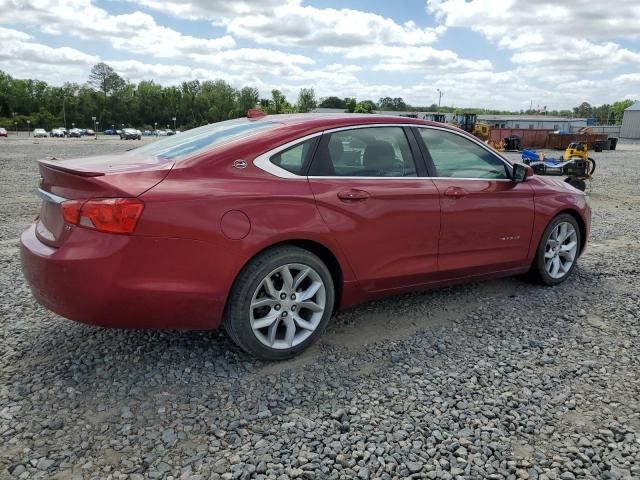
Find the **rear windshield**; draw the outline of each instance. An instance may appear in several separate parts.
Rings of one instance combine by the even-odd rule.
[[[176,134],[131,151],[137,154],[142,153],[169,160],[178,161],[215,145],[249,136],[259,131],[274,128],[279,123],[265,120],[251,121],[245,118],[241,118],[207,125]]]

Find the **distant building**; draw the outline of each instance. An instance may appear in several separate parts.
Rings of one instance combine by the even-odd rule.
[[[637,101],[625,110],[623,115],[622,124],[620,135],[621,138],[640,139],[640,101]]]
[[[572,118],[558,117],[543,115],[478,115],[478,122],[487,123],[490,127],[495,128],[530,129],[540,129],[558,131],[569,131],[588,126],[590,123],[589,119],[583,118]]]

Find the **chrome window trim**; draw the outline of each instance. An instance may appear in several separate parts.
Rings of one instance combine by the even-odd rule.
[[[47,192],[40,188],[38,188],[37,191],[38,196],[42,198],[43,200],[48,202],[51,203],[59,204],[63,202],[68,200],[68,199],[55,195],[51,193]]]
[[[306,179],[306,176],[297,175],[283,168],[276,165],[269,160],[274,155],[280,152],[316,137],[321,136],[324,132],[317,132],[312,134],[299,138],[279,146],[260,155],[253,160],[253,164],[257,167],[266,172],[281,178],[292,179]]]
[[[269,158],[282,151],[313,138],[323,135],[340,131],[364,128],[395,127],[425,128],[449,132],[471,141],[480,146],[488,152],[500,160],[510,169],[513,167],[510,163],[477,139],[469,137],[461,133],[447,128],[411,123],[381,123],[379,124],[367,124],[338,127],[325,130],[301,137],[279,146],[260,155],[253,160],[253,164],[260,169],[277,177],[287,179],[305,179],[309,178],[320,179],[370,180],[416,180],[420,179],[435,180],[500,181],[512,182],[512,179],[473,178],[471,177],[424,177],[418,176],[404,177],[381,177],[359,176],[303,176],[292,173],[272,163]]]

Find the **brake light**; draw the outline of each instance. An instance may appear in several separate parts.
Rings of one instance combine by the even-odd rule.
[[[143,210],[144,205],[140,200],[133,198],[112,198],[108,199],[94,199],[85,201],[71,200],[62,203],[62,210],[65,221],[72,224],[94,229],[99,231],[113,233],[130,233],[134,231],[138,220]]]
[[[62,208],[62,212],[65,222],[75,225],[77,224],[80,218],[80,211],[85,200],[68,200],[61,204]]]

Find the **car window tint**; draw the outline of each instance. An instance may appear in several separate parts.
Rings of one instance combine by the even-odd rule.
[[[509,178],[506,165],[497,157],[471,140],[455,133],[434,129],[420,128],[419,131],[426,145],[436,169],[437,177],[505,179]]]
[[[404,130],[400,127],[372,127],[346,130],[336,132],[329,134],[328,139],[324,139],[314,162],[311,174],[319,176],[352,176],[375,177],[413,177],[417,176],[414,160]]]
[[[303,174],[305,162],[311,146],[316,139],[312,139],[289,148],[274,155],[270,158],[270,162],[288,171],[297,175]]]

